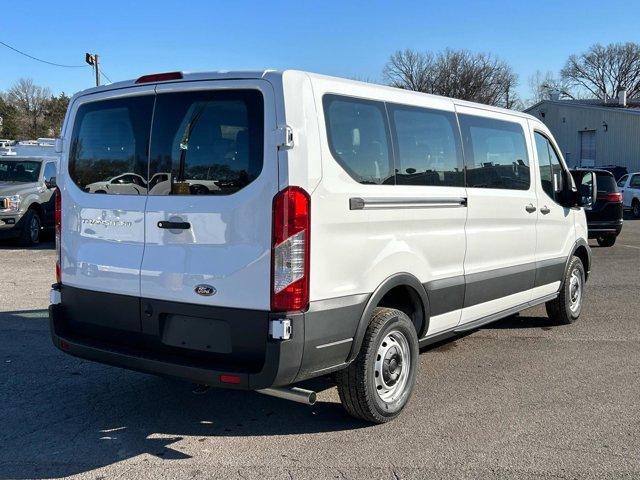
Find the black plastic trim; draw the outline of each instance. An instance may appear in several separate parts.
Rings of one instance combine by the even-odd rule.
[[[587,265],[584,266],[586,275],[585,280],[588,280],[592,263],[592,252],[587,240],[583,238],[578,238],[574,244],[571,255],[569,255],[566,259],[564,271],[565,273],[568,268],[569,264],[572,258],[576,253],[579,247],[584,247],[587,253]],[[564,274],[563,277],[564,280]]]
[[[141,298],[80,289],[64,285],[57,287],[61,289],[62,303],[49,306],[52,342],[64,352],[83,358],[129,369],[184,378],[193,382],[230,388],[258,389],[291,384],[300,370],[305,339],[305,321],[303,313],[287,315],[255,310],[215,307]],[[291,320],[294,334],[287,341],[271,340],[268,336],[268,321],[285,316]],[[171,341],[167,342],[166,324],[172,319],[180,323],[186,319],[193,322],[192,330],[172,335]],[[239,376],[241,380],[238,384],[222,384],[219,379],[220,374],[231,374]],[[213,343],[216,334],[229,335],[225,342]],[[212,341],[202,342],[208,335]],[[187,343],[184,347],[177,339]],[[211,350],[205,349],[208,342]]]
[[[566,257],[559,257],[557,258],[549,259],[536,262],[536,270],[534,287],[542,286],[545,285],[562,280],[564,274],[566,261]]]
[[[440,279],[425,283],[424,287],[428,294],[430,305],[430,316],[436,316],[463,308],[465,292],[465,279],[464,275],[457,276]]]
[[[536,262],[531,263],[501,268],[469,275],[465,275],[465,283],[464,308],[504,297],[516,293],[532,289],[535,283],[536,267]]]
[[[362,317],[369,295],[363,294],[361,295],[353,295],[331,299],[311,302],[308,311],[304,313],[305,321],[305,335],[304,350],[300,370],[295,380],[298,381],[316,376],[327,370],[345,363],[352,349],[352,344],[355,337],[359,321]]]
[[[428,323],[430,308],[429,298],[422,283],[414,276],[408,273],[399,273],[389,277],[379,285],[377,289],[371,294],[359,321],[352,345],[346,363],[353,361],[356,357],[360,349],[371,315],[385,294],[395,287],[400,286],[408,286],[413,288],[418,294],[422,303],[424,323],[423,328],[426,332],[428,328]]]

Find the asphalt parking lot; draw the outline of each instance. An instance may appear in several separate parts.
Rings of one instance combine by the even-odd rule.
[[[55,250],[50,242],[30,251],[4,244],[0,248],[0,479],[54,478],[69,476],[92,479],[121,478],[149,479],[168,478],[390,478],[640,478],[640,221],[628,220],[615,248],[593,248],[594,262],[582,316],[574,326],[559,326],[549,322],[542,307],[531,309],[460,338],[425,349],[421,354],[419,375],[413,399],[401,417],[385,426],[370,426],[350,419],[339,405],[336,389],[324,378],[312,384],[320,391],[317,405],[309,407],[253,393],[213,390],[198,396],[190,385],[75,359],[55,350],[50,341],[46,314],[49,286],[53,280]]]

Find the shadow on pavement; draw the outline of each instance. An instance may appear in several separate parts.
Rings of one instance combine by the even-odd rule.
[[[0,240],[0,251],[7,250],[7,251],[16,250],[55,250],[55,241],[47,239],[34,246],[30,247],[22,247],[18,245],[17,241],[13,240]]]
[[[556,327],[562,326],[564,325],[545,316],[537,317],[513,315],[485,326],[483,329],[529,329],[540,328],[547,330]]]
[[[265,436],[307,434],[363,428],[369,425],[350,418],[338,403],[320,402],[311,407],[250,392],[216,389],[197,396],[191,384],[110,367],[70,357],[54,348],[49,337],[47,312],[43,310],[14,312],[0,312],[0,337],[5,340],[0,347],[0,403],[3,413],[0,434],[0,479],[56,478],[85,472],[143,454],[149,454],[167,460],[185,459],[202,452],[201,448],[191,447],[203,445],[213,437],[254,436],[257,449]],[[304,386],[321,391],[333,386],[329,378],[320,378]],[[190,443],[186,452],[172,446],[187,436],[198,438]]]

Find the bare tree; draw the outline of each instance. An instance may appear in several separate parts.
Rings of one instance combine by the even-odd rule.
[[[571,55],[561,72],[562,79],[578,89],[584,90],[597,98],[605,99],[615,97],[619,89],[626,88],[629,97],[635,98],[640,96],[640,44],[630,42],[610,44],[605,46],[598,44],[591,47],[588,51],[578,55]]]
[[[566,81],[565,81],[554,76],[552,72],[549,71],[544,73],[539,70],[530,76],[528,80],[531,96],[527,101],[527,103],[532,105],[543,100],[548,100],[553,92],[557,93],[560,98],[564,98],[573,99],[578,98]]]
[[[48,88],[35,85],[32,79],[20,78],[9,90],[7,96],[8,102],[18,111],[19,119],[24,125],[24,131],[32,138],[38,137],[43,131],[43,120],[51,94]]]
[[[433,84],[433,68],[435,59],[433,54],[429,52],[418,52],[408,49],[396,51],[390,58],[383,70],[383,79],[390,85],[395,87],[427,93],[432,93],[431,88]]]
[[[518,78],[509,65],[489,54],[480,53],[476,54],[465,50],[452,50],[448,49],[438,53],[408,50],[398,51],[391,56],[383,71],[383,79],[392,86],[428,93],[441,95],[488,104],[512,108],[519,106],[520,102],[514,90],[517,85]]]

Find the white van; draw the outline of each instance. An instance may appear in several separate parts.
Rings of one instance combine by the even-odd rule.
[[[529,115],[441,97],[296,71],[267,71],[191,74],[173,73],[153,75],[81,92],[71,100],[58,149],[62,151],[57,214],[59,260],[50,313],[54,345],[72,355],[126,368],[187,379],[199,384],[252,390],[311,403],[316,394],[290,385],[335,371],[340,397],[348,413],[372,422],[385,422],[397,416],[412,395],[420,347],[546,302],[548,312],[557,322],[570,323],[579,317],[591,262],[583,207],[592,203],[596,184],[588,171],[575,184],[547,127]],[[126,175],[136,179],[136,189],[95,189],[91,187]]]

